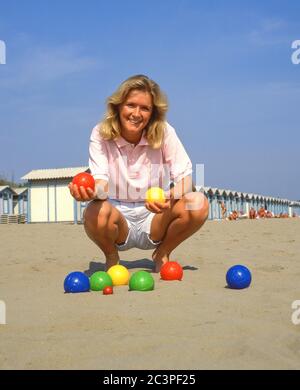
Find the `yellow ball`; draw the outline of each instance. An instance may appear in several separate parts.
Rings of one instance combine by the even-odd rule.
[[[130,275],[130,274],[126,267],[125,267],[121,265],[115,265],[111,267],[107,272],[111,278],[114,286],[125,285],[127,285],[129,281]]]
[[[154,202],[154,201],[163,203],[164,201],[165,203],[165,197],[163,189],[162,189],[159,187],[152,187],[148,189],[146,193],[146,201],[149,202]]]

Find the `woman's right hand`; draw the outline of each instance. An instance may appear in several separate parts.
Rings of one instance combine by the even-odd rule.
[[[69,189],[72,196],[78,201],[84,202],[86,201],[90,201],[94,199],[96,199],[96,192],[94,191],[90,188],[85,189],[83,186],[78,187],[76,184],[72,184],[72,182],[70,182],[68,186]]]

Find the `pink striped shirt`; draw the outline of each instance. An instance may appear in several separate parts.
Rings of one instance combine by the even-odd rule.
[[[150,187],[154,187],[159,186],[167,190],[171,182],[175,184],[184,177],[192,174],[192,163],[173,127],[166,123],[164,138],[161,148],[155,150],[149,145],[144,132],[139,143],[135,146],[127,141],[122,137],[112,140],[104,140],[99,133],[99,125],[95,126],[90,137],[89,154],[89,166],[94,179],[102,179],[108,181],[109,185],[109,197],[112,199],[118,199],[123,201],[134,202],[144,201],[146,190]]]

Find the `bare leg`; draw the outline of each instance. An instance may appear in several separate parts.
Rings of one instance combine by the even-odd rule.
[[[201,228],[208,216],[208,211],[209,207],[207,198],[201,193],[194,192],[186,194],[182,199],[177,200],[175,204],[169,209],[165,210],[163,213],[155,215],[152,221],[150,234],[151,240],[162,240],[161,244],[154,250],[152,257],[155,263],[155,271],[159,272],[161,267],[165,262],[169,261],[169,257],[172,251],[181,243]]]
[[[128,234],[128,228],[127,223],[123,215],[112,205],[107,201],[96,200],[90,203],[85,211],[84,218],[84,224],[85,230],[88,236],[104,253],[106,260],[106,270],[120,261],[118,251],[115,245],[124,242]]]

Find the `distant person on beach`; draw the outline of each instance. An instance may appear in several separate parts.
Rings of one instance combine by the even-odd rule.
[[[231,212],[230,213],[228,217],[228,220],[232,221],[233,220],[237,220],[238,218],[238,212],[235,210],[234,210]]]
[[[258,211],[258,214],[259,218],[265,218],[266,214],[265,210],[263,206],[262,205]]]
[[[220,201],[221,210],[222,218],[223,219],[227,218],[226,217],[226,214],[227,210],[225,206],[224,202]]]
[[[282,211],[279,215],[280,218],[289,218],[289,217],[288,213],[284,213]]]
[[[257,215],[256,211],[252,206],[249,211],[249,219],[256,219]]]
[[[154,249],[152,256],[156,273],[168,261],[173,250],[202,227],[208,216],[209,205],[207,199],[203,193],[195,191],[192,181],[192,163],[174,128],[167,123],[165,118],[168,107],[167,100],[157,83],[143,75],[136,75],[125,80],[107,100],[107,110],[102,122],[95,126],[91,134],[89,152],[89,166],[96,183],[96,191],[86,190],[82,187],[78,188],[70,183],[69,188],[72,195],[77,201],[90,201],[84,213],[84,225],[87,235],[104,253],[107,269],[119,262],[119,252],[135,247],[142,249]],[[165,187],[166,202],[145,201],[145,193],[150,186]],[[170,180],[167,187],[161,185],[166,169]]]

